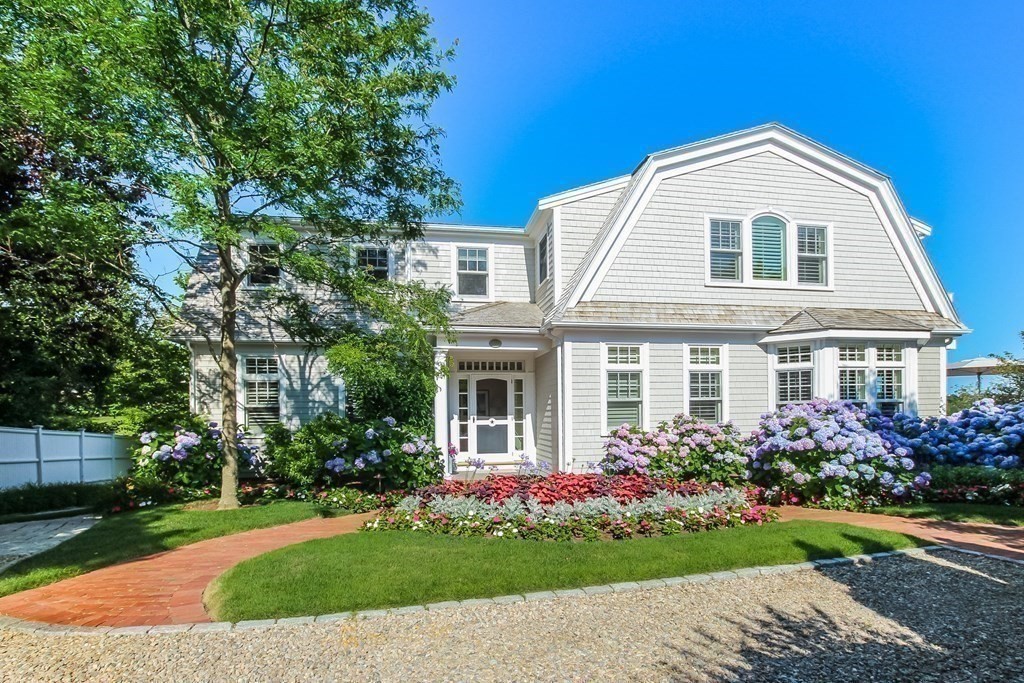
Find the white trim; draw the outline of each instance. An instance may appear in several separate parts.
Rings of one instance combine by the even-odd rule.
[[[564,372],[563,345],[559,343],[555,346],[556,380],[555,385],[556,395],[555,402],[557,414],[557,418],[554,422],[554,426],[557,430],[557,439],[552,438],[552,443],[557,447],[557,457],[555,466],[558,471],[563,471],[565,458],[564,443],[564,427],[563,423],[564,413]]]
[[[777,124],[763,126],[649,156],[633,176],[626,199],[608,219],[611,223],[605,241],[587,265],[582,277],[568,298],[568,307],[592,300],[619,252],[657,188],[661,180],[758,154],[769,150],[868,197],[926,310],[956,321],[958,317],[934,270],[906,213],[887,177]]]
[[[699,372],[704,371],[721,373],[721,423],[730,421],[729,362],[729,343],[716,343],[684,342],[682,346],[683,352],[683,413],[691,416],[690,375],[691,371]],[[692,365],[690,358],[690,347],[713,347],[719,349],[720,361],[717,365]]]
[[[607,376],[609,372],[641,372],[641,421],[640,428],[646,430],[650,429],[650,374],[649,369],[650,343],[646,341],[641,342],[623,341],[600,341],[599,345],[600,361],[600,422],[601,436],[607,436]],[[639,347],[639,362],[634,364],[609,365],[607,350],[609,346],[634,346]]]
[[[759,324],[736,324],[681,323],[609,322],[569,321],[556,321],[548,325],[551,329],[562,328],[585,328],[599,330],[619,331],[624,330],[670,330],[723,331],[769,331],[779,325]]]
[[[948,369],[948,348],[944,343],[939,349],[939,397],[938,416],[944,416],[948,414],[948,379],[947,375]]]
[[[449,404],[449,386],[451,377],[455,374],[450,372],[451,376],[439,373],[440,368],[448,364],[448,353],[443,350],[435,350],[434,354],[436,390],[434,400],[434,443],[442,451],[443,465],[447,464],[448,445],[450,441],[450,426],[448,418]]]
[[[488,303],[494,301],[495,259],[496,252],[494,243],[468,243],[454,242],[451,246],[451,281],[453,294],[452,302],[461,303]],[[487,250],[487,294],[483,296],[463,295],[458,292],[458,252],[460,248],[482,250]]]
[[[540,199],[537,206],[538,210],[553,208],[564,204],[583,200],[625,187],[633,176],[628,174],[593,183],[546,196]]]
[[[553,219],[549,220],[537,241],[535,249],[535,274],[536,280],[535,289],[539,288],[542,284],[550,282],[553,284],[554,275],[553,268],[554,236]],[[541,279],[540,269],[541,264],[542,244],[545,258],[546,273],[543,279]]]
[[[563,273],[561,261],[562,256],[561,233],[561,211],[560,207],[555,207],[552,211],[552,231],[553,235],[552,256],[551,256],[553,263],[548,266],[553,269],[553,277],[552,284],[553,288],[552,297],[553,306],[557,304],[561,297],[562,293],[562,285]]]
[[[921,238],[932,235],[933,227],[916,218],[910,216],[910,221],[912,226]]]
[[[866,330],[829,329],[812,331],[781,334],[770,334],[762,338],[758,343],[784,343],[801,341],[839,339],[878,340],[882,341],[891,340],[908,340],[921,341],[928,340],[931,336],[930,332]]]
[[[572,426],[574,414],[573,393],[572,340],[564,340],[562,344],[564,360],[563,364],[564,376],[564,399],[565,409],[560,416],[564,438],[564,454],[561,455],[565,471],[571,471],[574,459]]]
[[[425,237],[445,237],[459,239],[471,238],[474,234],[485,235],[490,238],[501,236],[516,241],[523,241],[528,239],[525,228],[518,226],[489,226],[445,224],[424,224],[423,228]]]

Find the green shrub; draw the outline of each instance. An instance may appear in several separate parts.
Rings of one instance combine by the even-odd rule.
[[[31,484],[0,490],[0,515],[17,514],[29,514],[76,507],[96,507],[111,494],[116,484],[109,482],[99,483],[77,483]]]
[[[963,466],[933,465],[929,469],[932,476],[931,489],[944,489],[961,486],[984,486],[993,487],[1006,484],[1013,486],[1024,485],[1024,470],[1019,469],[1011,470],[969,465]]]
[[[281,424],[270,426],[265,433],[264,447],[267,474],[271,477],[299,487],[308,487],[326,483],[329,477],[324,464],[332,458],[336,448],[335,444],[350,432],[350,421],[334,413],[324,413],[301,427],[293,433]]]

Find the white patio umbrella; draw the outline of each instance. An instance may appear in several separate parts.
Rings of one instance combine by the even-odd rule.
[[[986,357],[978,357],[955,362],[948,364],[947,369],[947,376],[951,377],[958,376],[977,376],[977,389],[980,394],[981,391],[981,379],[983,375],[999,375],[1003,374],[1000,367],[1003,363],[1001,359]]]

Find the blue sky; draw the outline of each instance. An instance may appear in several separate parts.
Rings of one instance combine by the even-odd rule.
[[[464,206],[458,220],[491,224],[523,225],[537,197],[631,171],[646,153],[773,120],[789,126],[891,176],[910,213],[936,228],[925,244],[966,323],[975,330],[951,354],[951,360],[1022,348],[1017,335],[1024,327],[1024,289],[1021,272],[1024,249],[1020,197],[1024,189],[1024,2],[860,2],[844,5],[815,2],[493,2],[449,0],[425,3],[437,22],[433,30],[444,45],[458,39],[457,56],[450,69],[458,78],[456,89],[437,104],[433,119],[448,131],[442,152],[446,171],[461,183]]]

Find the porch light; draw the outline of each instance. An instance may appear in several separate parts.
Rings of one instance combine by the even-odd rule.
[[[489,346],[492,348],[499,348],[502,346],[502,342],[499,338],[494,338],[489,341]]]

